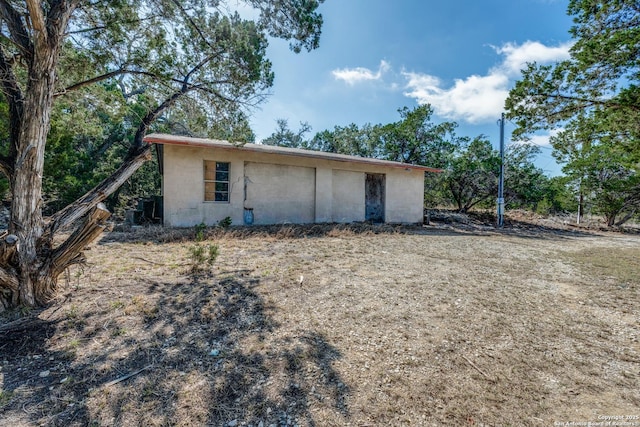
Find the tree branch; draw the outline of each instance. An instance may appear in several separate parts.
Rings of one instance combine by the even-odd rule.
[[[11,41],[18,47],[22,54],[30,58],[32,54],[32,45],[28,34],[23,24],[21,14],[16,11],[7,0],[0,0],[0,14],[6,23],[11,35]]]
[[[47,224],[43,238],[48,239],[52,238],[55,232],[70,225],[75,221],[84,216],[92,209],[114,192],[145,162],[151,158],[151,146],[147,145],[138,150],[134,155],[130,155],[114,173],[80,198],[52,216]]]
[[[48,36],[53,39],[49,41],[51,45],[54,45],[60,47],[61,41],[65,36],[68,23],[80,0],[57,0],[49,2],[50,6],[46,19],[46,28]],[[30,0],[33,1],[37,3],[37,0]]]
[[[172,0],[173,3],[179,8],[183,15],[187,20],[190,24],[196,31],[202,39],[209,47],[213,49],[213,47],[205,36],[202,32],[199,26],[194,22],[192,18],[183,7],[180,1],[176,0]]]
[[[94,77],[90,79],[80,82],[74,84],[65,88],[61,92],[57,92],[53,95],[56,97],[66,94],[68,92],[79,89],[86,86],[108,79],[119,75],[127,73],[127,70],[121,69],[106,73],[102,75]]]
[[[84,28],[68,32],[69,35],[80,34],[91,32],[102,31],[110,27],[107,25],[97,26],[88,28]],[[153,14],[143,18],[119,21],[119,23],[124,24],[132,24],[141,23],[145,21],[152,20],[157,18],[162,15],[153,15]]]
[[[0,289],[3,288],[9,289],[13,293],[17,293],[19,286],[18,276],[15,272],[9,271],[2,267],[0,267]]]
[[[62,272],[66,268],[72,264],[79,262],[83,258],[82,253],[83,249],[100,235],[106,227],[104,223],[109,218],[111,214],[103,203],[98,203],[85,219],[81,225],[59,246],[54,251],[51,258],[51,264],[53,275],[56,276]]]
[[[210,55],[204,58],[201,62],[197,64],[186,74],[184,79],[183,80],[183,84],[188,84],[188,82],[191,76],[200,69],[215,58],[219,56],[219,53],[215,53],[217,54]]]
[[[33,30],[40,34],[40,37],[45,41],[47,40],[48,36],[43,12],[39,1],[35,0],[26,0],[27,9],[29,14],[30,19]]]
[[[131,150],[130,155],[136,151],[141,149],[144,145],[143,139],[150,126],[158,117],[162,112],[173,105],[180,98],[190,91],[195,89],[195,87],[190,87],[185,83],[180,90],[176,92],[168,98],[156,108],[148,113],[146,115],[142,120],[136,132]]]
[[[13,174],[13,170],[12,163],[7,156],[0,156],[0,173],[1,173],[9,180]]]
[[[611,99],[605,100],[599,100],[589,99],[571,96],[559,94],[555,95],[548,95],[548,97],[562,100],[566,101],[577,102],[583,103],[585,107],[595,106],[596,105],[609,107],[614,108],[627,108],[631,109],[635,111],[640,111],[640,106],[630,104],[626,104],[615,102]]]
[[[14,235],[5,233],[0,241],[0,288],[8,288],[13,292],[17,292],[19,284],[18,277],[14,269],[10,266],[18,248],[18,238]]]
[[[62,96],[69,92],[109,79],[114,77],[128,74],[131,75],[139,75],[154,78],[158,78],[158,75],[147,71],[132,70],[121,68],[121,69],[109,72],[99,76],[80,82],[74,84],[65,88],[61,91],[54,94],[55,97]],[[170,80],[175,83],[184,84],[184,81],[173,78]],[[131,96],[128,94],[122,93],[126,97]]]
[[[66,207],[52,216],[45,230],[43,238],[52,238],[56,231],[66,227],[86,214],[115,191],[145,162],[151,158],[151,146],[144,143],[143,139],[150,126],[162,112],[174,104],[179,99],[190,91],[198,89],[194,86],[184,85],[181,90],[177,91],[144,117],[136,132],[132,146],[126,159],[118,170],[75,202]]]

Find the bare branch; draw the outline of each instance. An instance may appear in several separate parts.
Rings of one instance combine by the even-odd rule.
[[[196,88],[183,85],[180,91],[176,92],[153,110],[147,113],[141,122],[136,132],[131,150],[134,152],[144,146],[143,138],[150,126],[166,109],[170,107],[182,97],[190,91]]]
[[[87,28],[83,28],[67,32],[68,35],[82,34],[92,32],[102,31],[108,28],[108,25],[103,25],[99,26],[91,27]],[[132,24],[141,23],[149,20],[153,20],[159,17],[161,15],[153,15],[153,14],[146,17],[137,19],[125,20],[119,21],[119,23],[124,24]]]
[[[17,274],[10,266],[18,248],[18,237],[12,234],[5,234],[0,241],[0,265],[4,266],[0,268],[0,288],[7,288],[14,292],[18,290],[19,283]]]
[[[8,158],[4,156],[0,156],[0,173],[1,173],[9,180],[11,177],[13,173],[13,168],[11,164],[11,162]]]
[[[217,52],[216,54],[205,57],[201,62],[196,65],[186,74],[184,79],[183,84],[187,84],[188,81],[193,74],[203,67],[208,63],[220,55]]]
[[[154,78],[160,78],[156,74],[145,71],[122,69],[112,71],[99,76],[94,77],[85,81],[79,82],[67,87],[61,91],[54,94],[55,97],[63,96],[67,93],[90,85],[102,81],[118,76],[125,75],[136,75]],[[183,85],[185,81],[173,78],[170,81]],[[136,94],[137,93],[127,94],[123,92],[125,98]],[[136,92],[138,93],[144,93],[143,92]]]
[[[60,44],[61,39],[65,37],[68,23],[71,16],[81,0],[57,0],[50,2],[51,7],[47,15],[47,21],[46,19],[48,35],[54,39],[51,43],[56,45]]]

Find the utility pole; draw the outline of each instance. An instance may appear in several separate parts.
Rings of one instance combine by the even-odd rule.
[[[503,112],[499,121],[500,127],[500,170],[498,190],[497,207],[497,226],[502,228],[504,224],[504,119],[504,114]]]

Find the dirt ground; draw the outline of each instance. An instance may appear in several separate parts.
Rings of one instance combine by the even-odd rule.
[[[433,222],[423,227],[319,226],[207,232],[202,247],[217,244],[220,254],[213,267],[194,272],[190,267],[194,243],[185,232],[166,230],[108,233],[88,251],[86,267],[69,272],[57,303],[36,315],[35,320],[0,331],[0,425],[23,426],[307,426],[547,426],[570,425],[640,425],[640,235],[536,226],[510,222],[503,231],[483,224]]]

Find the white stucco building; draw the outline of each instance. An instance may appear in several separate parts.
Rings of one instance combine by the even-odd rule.
[[[367,221],[397,223],[423,223],[424,173],[440,171],[429,167],[338,154],[254,144],[236,145],[223,141],[151,133],[144,139],[148,143],[158,144],[162,176],[163,216],[165,225],[183,227],[204,223],[210,226],[229,216],[235,225],[251,222],[255,224],[310,223]]]

